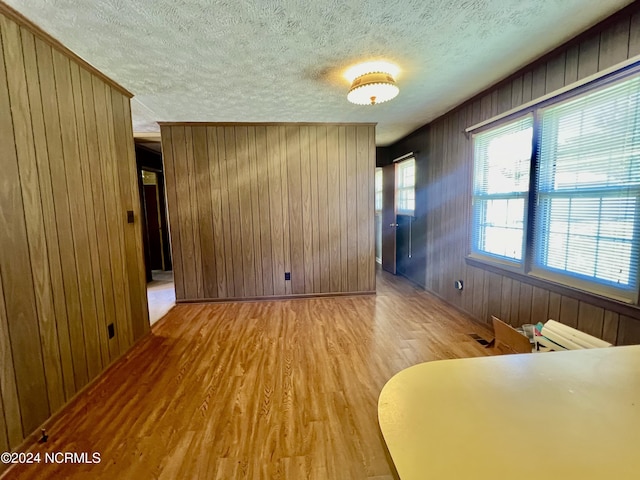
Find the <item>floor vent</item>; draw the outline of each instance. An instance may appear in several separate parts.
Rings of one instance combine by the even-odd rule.
[[[484,346],[490,345],[489,344],[489,342],[478,335],[474,333],[470,333],[469,336],[480,344]]]

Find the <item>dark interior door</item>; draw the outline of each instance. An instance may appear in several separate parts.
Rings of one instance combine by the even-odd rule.
[[[382,217],[382,269],[396,275],[396,213],[395,196],[395,164],[391,164],[383,168],[383,194]]]
[[[411,264],[412,250],[411,239],[412,217],[407,215],[397,215],[396,220],[396,244],[397,248],[396,263],[397,273],[406,276],[411,276],[410,268]]]
[[[144,185],[145,206],[147,235],[148,239],[148,249],[150,266],[152,270],[163,270],[162,251],[162,247],[160,223],[158,205],[157,185]]]

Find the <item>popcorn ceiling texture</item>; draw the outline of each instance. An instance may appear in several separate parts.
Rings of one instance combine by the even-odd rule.
[[[135,132],[158,131],[157,121],[377,122],[377,145],[387,145],[441,114],[545,52],[631,2],[626,0],[259,0],[10,0],[6,1],[97,68],[137,95],[132,105]],[[402,70],[398,78],[400,94],[395,100],[373,107],[352,105],[345,100],[350,83],[341,76],[345,69],[356,62],[382,58],[397,63]]]

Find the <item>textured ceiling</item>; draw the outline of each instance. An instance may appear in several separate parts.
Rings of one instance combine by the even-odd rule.
[[[157,121],[377,122],[377,145],[388,145],[627,4],[629,0],[210,0],[5,0],[9,4],[42,27],[68,47],[136,95],[132,107],[135,132],[158,131]],[[384,58],[400,65],[400,95],[393,101],[373,107],[352,105],[345,100],[349,84],[341,75],[354,62]]]

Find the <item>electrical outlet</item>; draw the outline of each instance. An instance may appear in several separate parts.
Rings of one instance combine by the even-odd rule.
[[[109,324],[108,325],[108,338],[110,339],[114,337],[115,335],[115,330],[114,325],[115,324],[111,323]]]
[[[289,272],[285,272],[285,281],[290,281],[291,279],[291,273]]]

